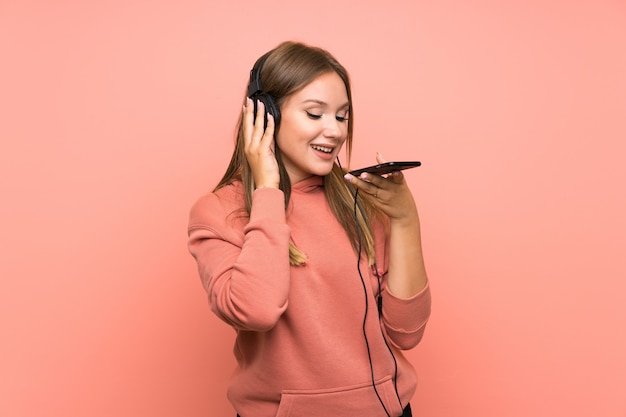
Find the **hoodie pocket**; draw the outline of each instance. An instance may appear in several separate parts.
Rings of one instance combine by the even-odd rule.
[[[390,416],[402,416],[402,407],[399,403],[391,376],[388,376],[376,382],[376,391],[370,382],[357,385],[329,389],[307,390],[284,390],[281,394],[281,400],[276,417],[312,417],[347,416],[386,416],[381,400]],[[380,400],[376,394],[377,390]]]

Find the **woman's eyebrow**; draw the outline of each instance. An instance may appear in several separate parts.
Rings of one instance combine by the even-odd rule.
[[[315,99],[308,99],[301,102],[304,104],[312,103],[317,104],[322,106],[326,106],[329,104],[321,100]],[[347,102],[345,103],[338,108],[341,109],[351,106],[350,105],[350,104],[351,103]]]

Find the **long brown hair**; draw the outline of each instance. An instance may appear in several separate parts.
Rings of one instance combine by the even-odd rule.
[[[331,72],[337,73],[345,85],[350,107],[348,114],[347,136],[345,150],[349,164],[352,150],[354,112],[352,106],[350,81],[346,69],[328,52],[322,49],[295,42],[284,42],[268,53],[262,67],[260,78],[264,92],[272,96],[279,107],[291,95],[303,88],[319,76]],[[374,240],[370,221],[381,214],[366,197],[359,200],[361,210],[356,210],[356,224],[355,220],[355,198],[343,179],[344,171],[335,163],[331,172],[323,178],[324,190],[332,212],[345,230],[356,253],[362,248],[367,255],[370,265],[374,263]],[[238,180],[243,184],[246,213],[249,215],[252,203],[252,194],[255,189],[252,173],[244,152],[243,119],[240,115],[235,146],[228,168],[214,191]],[[280,173],[280,181],[279,188],[284,192],[286,209],[288,207],[291,191],[291,184],[279,150],[276,145],[275,151]],[[290,264],[295,265],[303,265],[306,261],[306,256],[291,242],[290,247]],[[257,66],[262,57],[254,64]],[[276,133],[281,126],[277,126]]]

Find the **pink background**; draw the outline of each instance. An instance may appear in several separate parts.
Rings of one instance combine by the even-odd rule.
[[[423,342],[408,355],[419,370],[420,384],[412,405],[418,416],[510,417],[523,416],[626,416],[626,255],[626,170],[626,3],[620,0],[528,1],[469,0],[360,2],[316,1],[295,5],[289,1],[71,1],[39,2],[14,0],[0,3],[0,182],[3,202],[0,206],[0,416],[52,416],[234,416],[224,394],[232,368],[232,330],[212,316],[186,244],[187,212],[195,199],[213,186],[224,170],[232,148],[233,133],[250,67],[256,58],[285,39],[300,40],[330,49],[348,68],[353,78],[356,128],[354,167],[373,163],[376,150],[390,160],[420,159],[424,166],[406,173],[421,210],[425,251],[434,297],[433,315]]]

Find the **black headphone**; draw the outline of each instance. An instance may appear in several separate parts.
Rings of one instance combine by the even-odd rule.
[[[263,87],[260,80],[262,67],[270,52],[268,52],[259,59],[257,64],[252,69],[250,72],[250,79],[247,91],[247,96],[253,101],[254,107],[254,115],[256,118],[257,112],[257,100],[264,104],[266,111],[264,118],[264,127],[267,127],[267,113],[270,113],[274,118],[276,128],[279,126],[281,117],[280,109],[273,96],[263,91]]]

